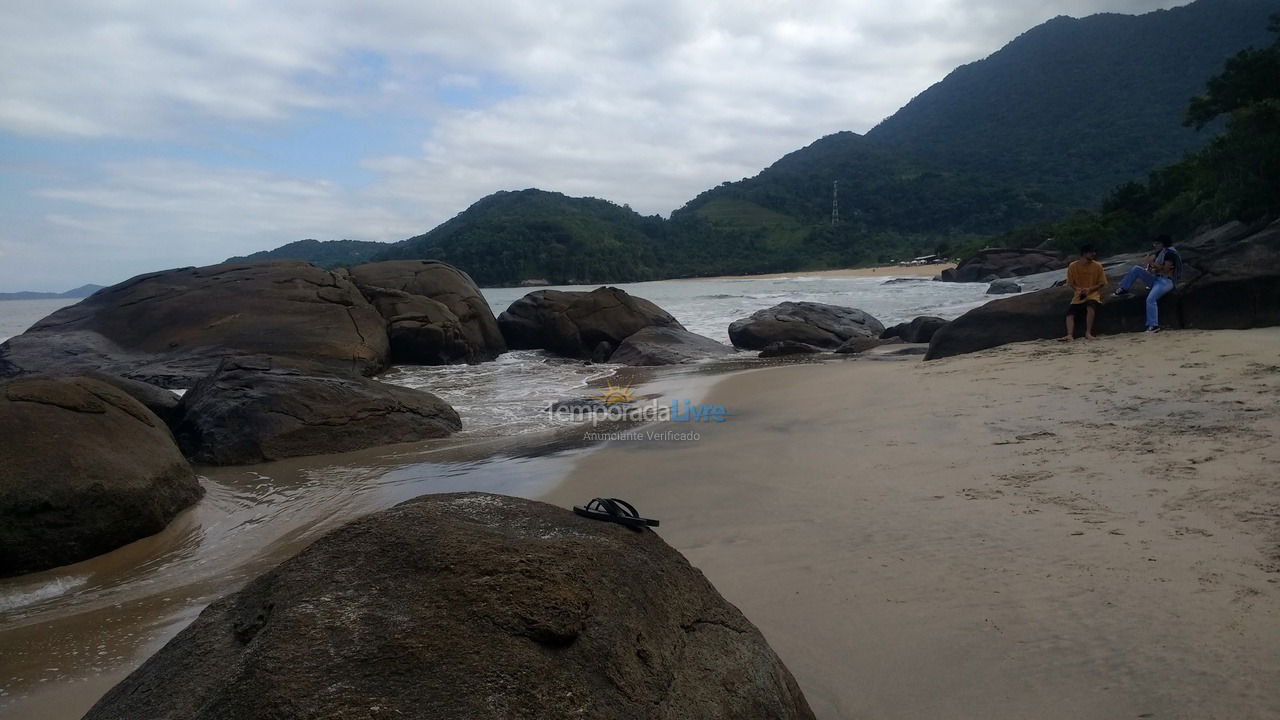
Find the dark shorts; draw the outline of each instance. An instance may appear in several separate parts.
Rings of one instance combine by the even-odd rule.
[[[1073,303],[1069,305],[1067,315],[1073,315],[1078,318],[1082,318],[1086,316],[1086,308],[1091,307],[1097,308],[1102,304],[1095,300],[1089,300],[1079,303]]]

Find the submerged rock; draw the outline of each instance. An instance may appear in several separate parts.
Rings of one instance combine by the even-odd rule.
[[[240,358],[228,360],[184,395],[175,434],[184,452],[196,462],[217,465],[254,463],[290,457],[344,452],[370,447],[446,436],[462,428],[459,417],[452,407],[432,394],[353,376],[333,376],[310,373],[269,358]]]
[[[1012,280],[1006,279],[999,279],[991,282],[986,292],[987,295],[998,294],[1010,294],[1022,292],[1023,288],[1020,284]]]
[[[186,388],[213,370],[225,355],[268,353],[336,372],[368,375],[384,369],[389,355],[384,320],[345,276],[296,261],[227,263],[208,267],[176,269],[142,275],[100,291],[73,306],[59,310],[0,346],[0,377],[39,372],[97,370],[166,387]]]
[[[760,350],[773,343],[789,341],[811,345],[831,351],[853,337],[878,337],[885,328],[876,318],[858,309],[810,302],[784,302],[773,307],[759,311],[746,318],[735,321],[729,326],[729,336],[734,346],[743,349]]]
[[[818,354],[828,351],[826,349],[802,342],[787,340],[771,343],[759,351],[758,357],[764,359],[796,355]]]
[[[735,354],[734,349],[712,339],[676,327],[648,327],[628,336],[609,357],[609,362],[635,366],[655,366],[688,363]]]
[[[103,382],[89,378],[29,376],[0,384],[0,529],[0,577],[43,570],[96,556],[162,530],[176,514],[199,499],[203,493],[188,462],[183,458],[164,423],[129,395]]]
[[[1160,324],[1163,328],[1236,329],[1280,325],[1280,220],[1258,229],[1235,223],[1212,230],[1177,246],[1184,260],[1183,280],[1159,301]],[[993,301],[962,315],[934,336],[926,359],[936,359],[1021,341],[1059,337],[1065,332],[1064,319],[1072,291],[1064,287],[1053,287]],[[1136,285],[1128,298],[1110,295],[1130,264],[1107,262],[1108,287],[1096,317],[1095,332],[1101,334],[1142,331],[1145,324],[1145,288]]]
[[[200,718],[204,720],[401,717],[410,718],[529,718],[797,719],[814,717],[795,681],[755,627],[658,535],[591,520],[543,503],[497,495],[468,493],[425,496],[344,525],[235,593],[211,604],[195,621],[93,706],[85,720],[134,720],[138,718]]]
[[[473,363],[491,360],[506,351],[506,344],[489,305],[469,275],[453,266],[434,260],[397,260],[359,265],[350,269],[350,276],[388,322],[392,353],[397,362],[429,364]]]
[[[602,287],[589,292],[546,290],[531,292],[515,302],[496,319],[508,346],[514,349],[545,349],[563,356],[601,361],[609,358],[626,338],[646,328],[653,327],[684,329],[671,315],[650,301],[633,296],[618,288]]]

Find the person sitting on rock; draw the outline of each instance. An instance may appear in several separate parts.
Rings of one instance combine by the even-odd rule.
[[[1103,267],[1096,259],[1096,251],[1094,246],[1085,244],[1080,249],[1080,258],[1067,267],[1066,283],[1074,292],[1066,317],[1066,335],[1059,340],[1066,342],[1073,341],[1077,318],[1083,316],[1085,320],[1085,338],[1091,340],[1096,339],[1093,333],[1096,309],[1101,303],[1100,291],[1108,284]]]
[[[1153,239],[1153,252],[1144,258],[1144,264],[1133,266],[1121,281],[1114,295],[1123,296],[1130,294],[1129,289],[1135,280],[1142,280],[1148,288],[1145,324],[1146,332],[1159,332],[1160,328],[1158,320],[1158,300],[1172,290],[1181,277],[1182,263],[1179,253],[1172,245],[1172,241],[1169,235],[1162,235]]]

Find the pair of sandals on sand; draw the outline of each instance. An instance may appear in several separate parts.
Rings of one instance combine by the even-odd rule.
[[[637,530],[642,530],[647,527],[659,527],[659,520],[641,517],[633,506],[625,501],[615,498],[594,498],[585,506],[574,506],[573,511],[580,516],[592,519],[616,523]]]

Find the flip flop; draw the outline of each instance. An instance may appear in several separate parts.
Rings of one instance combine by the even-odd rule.
[[[592,519],[617,523],[640,531],[646,527],[656,527],[660,525],[658,520],[640,517],[635,508],[625,501],[614,498],[595,498],[585,506],[574,506],[573,511],[580,516]]]

